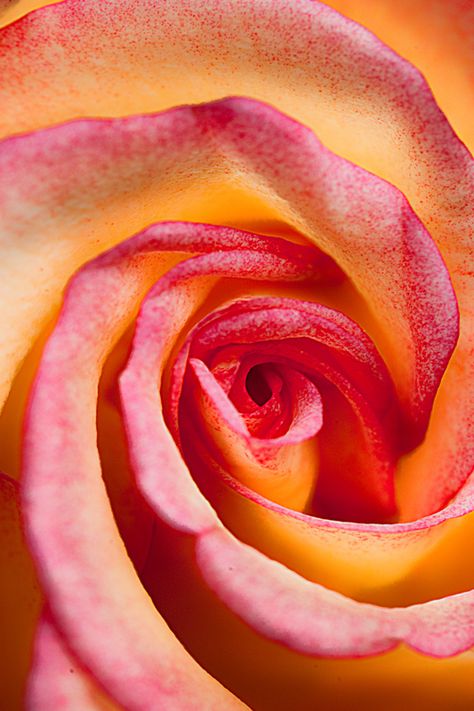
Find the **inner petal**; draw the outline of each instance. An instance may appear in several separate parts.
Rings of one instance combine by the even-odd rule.
[[[276,438],[288,430],[295,417],[290,383],[301,377],[324,396],[328,419],[319,438],[325,467],[319,467],[319,480],[312,503],[305,501],[305,511],[319,516],[352,521],[389,521],[396,512],[394,493],[394,472],[400,448],[400,417],[392,384],[384,365],[370,340],[354,323],[339,313],[313,303],[281,298],[250,298],[234,302],[208,315],[195,327],[174,366],[174,382],[182,378],[188,352],[192,363],[197,359],[208,366],[225,393],[233,404],[245,422],[245,431],[261,438]],[[230,443],[216,438],[222,449],[216,459],[221,465],[229,459],[227,453]],[[247,385],[249,381],[258,398],[264,393],[267,402],[260,405],[250,396]],[[184,420],[193,411],[188,401],[182,411]],[[279,497],[278,502],[289,508],[294,507]],[[180,396],[175,393],[174,402],[176,408]],[[221,424],[215,426],[216,433],[222,430]],[[177,413],[170,418],[177,422]],[[193,469],[194,456],[189,463]],[[253,488],[248,479],[245,484]]]
[[[315,386],[298,372],[290,371],[286,374],[286,387],[289,391],[287,407],[287,423],[283,434],[262,439],[251,434],[244,418],[231,401],[202,361],[192,359],[190,365],[199,388],[188,387],[183,394],[182,410],[187,421],[183,425],[187,435],[182,437],[183,443],[199,441],[205,442],[205,450],[198,453],[194,444],[189,447],[184,445],[191,470],[198,473],[207,463],[208,455],[219,461],[226,471],[238,481],[272,501],[299,511],[305,509],[313,494],[318,472],[318,460],[316,436],[322,425],[322,405],[320,396]],[[195,436],[190,436],[191,430]]]

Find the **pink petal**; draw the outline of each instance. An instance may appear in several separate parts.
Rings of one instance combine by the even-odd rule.
[[[258,551],[235,540],[224,530],[214,530],[200,537],[197,546],[198,563],[208,584],[229,607],[259,633],[304,654],[327,656],[363,656],[390,650],[402,640],[417,651],[437,657],[445,657],[457,654],[471,647],[474,642],[474,624],[473,619],[474,591],[404,608],[387,608],[358,603],[300,577],[280,564],[265,558]]]
[[[327,4],[374,32],[381,40],[420,70],[431,88],[438,104],[461,139],[472,150],[474,143],[474,128],[470,119],[474,105],[474,86],[472,80],[472,60],[474,48],[471,28],[474,22],[474,7],[469,0],[452,0],[448,3],[443,0],[369,0],[328,0]]]
[[[82,665],[90,669],[113,699],[131,709],[149,709],[152,704],[173,704],[175,708],[243,708],[242,704],[202,670],[184,650],[156,611],[141,585],[119,538],[101,476],[95,434],[95,416],[98,376],[105,356],[133,313],[135,302],[159,272],[164,256],[144,251],[136,260],[128,253],[122,261],[110,260],[108,255],[78,275],[69,289],[62,316],[46,348],[33,393],[25,433],[24,508],[29,539],[56,623]]]
[[[336,430],[328,437],[328,422],[323,440],[324,479],[319,486],[323,507],[332,506],[331,519],[350,515],[352,520],[372,520],[393,515],[395,508],[393,481],[395,454],[399,445],[394,438],[398,425],[394,409],[392,385],[378,354],[365,334],[342,314],[310,302],[274,298],[260,299],[255,298],[237,302],[205,319],[189,337],[193,356],[206,359],[206,350],[213,352],[213,363],[218,362],[219,352],[229,343],[246,348],[265,362],[279,362],[303,370],[308,377],[323,379],[337,388],[347,403],[343,412],[332,412],[336,404],[329,391],[326,397],[333,407],[327,411],[335,422],[343,420],[343,432]],[[348,432],[352,416],[354,431]],[[344,445],[348,453],[344,460]],[[180,265],[182,273],[187,265]],[[142,330],[146,335],[146,326],[142,325]],[[347,404],[354,412],[347,412]],[[286,503],[289,508],[297,508]]]
[[[54,614],[80,659],[95,669],[99,679],[115,698],[132,700],[123,665],[124,643],[133,649],[148,690],[153,668],[169,655],[173,661],[184,654],[147,604],[135,575],[118,542],[99,472],[97,456],[93,446],[96,387],[92,378],[110,345],[127,323],[135,302],[152,281],[164,258],[151,251],[159,245],[160,228],[165,236],[160,247],[180,249],[192,242],[185,237],[196,230],[194,248],[208,249],[207,233],[218,234],[219,228],[179,225],[151,229],[150,231],[98,259],[80,273],[70,287],[62,317],[48,345],[38,377],[27,426],[25,458],[25,503],[30,538]],[[156,512],[171,525],[200,537],[210,530],[221,531],[218,520],[190,478],[163,424],[156,384],[166,351],[180,326],[185,323],[215,278],[196,268],[194,286],[187,262],[182,265],[188,279],[177,281],[172,272],[156,286],[139,320],[140,335],[127,373],[122,378],[126,419],[131,439],[131,453],[142,489]],[[243,262],[238,264],[238,275],[252,274],[267,278],[303,278],[302,264],[309,264],[303,248],[287,244],[281,258],[267,253],[264,262],[250,252],[240,252]],[[400,614],[395,610],[388,622],[388,633],[376,623],[364,644],[366,652],[400,639],[410,643],[409,628],[400,624]],[[287,571],[283,586],[291,596],[303,585],[312,599],[322,589]],[[238,570],[244,570],[247,564],[245,548],[226,533],[232,556],[237,556]],[[273,617],[272,639],[294,639],[278,617]],[[237,253],[229,251],[230,260],[221,252],[221,274],[233,273]],[[231,592],[236,576],[226,582],[220,594],[227,604],[233,605]],[[263,576],[277,565],[254,551]],[[388,535],[398,527],[368,527],[349,525],[355,531],[373,530]],[[162,645],[159,662],[152,654],[156,641],[150,647],[149,634]],[[359,604],[344,598],[352,619],[360,610]],[[348,643],[344,649],[335,648],[335,654],[358,654],[358,650]],[[321,637],[311,653],[318,653],[332,642]],[[431,525],[429,521],[400,525],[404,530]],[[107,639],[107,654],[102,658],[99,639]],[[112,629],[120,629],[120,638],[109,644]],[[82,610],[86,609],[91,624],[84,628]],[[324,590],[331,602],[341,596]],[[74,472],[74,486],[66,465],[68,461]],[[192,264],[200,264],[209,257],[191,259]],[[152,682],[153,694],[165,691]],[[449,516],[450,511],[437,516],[441,522]],[[41,433],[57,431],[55,439]],[[107,606],[96,604],[98,598],[107,600]],[[269,633],[263,621],[259,631]],[[120,591],[119,597],[110,597],[113,590]],[[428,634],[424,651],[430,651]],[[246,615],[237,604],[236,614]],[[262,237],[267,245],[275,241]],[[451,645],[446,653],[454,653]]]
[[[48,617],[44,616],[40,622],[36,637],[34,662],[30,674],[26,704],[29,711],[43,711],[48,708],[63,711],[109,711],[120,709],[95,685],[93,678],[77,664],[65,647],[63,642]]]

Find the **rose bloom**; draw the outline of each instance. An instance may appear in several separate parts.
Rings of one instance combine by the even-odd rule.
[[[474,164],[466,146],[472,145],[474,5],[468,0],[332,0],[66,0],[60,3],[1,2],[0,44],[1,417],[0,426],[2,709],[69,709],[313,711],[347,709],[474,709],[474,572],[471,552],[474,529],[473,216]]]

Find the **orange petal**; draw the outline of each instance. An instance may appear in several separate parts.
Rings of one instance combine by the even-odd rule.
[[[377,35],[381,40],[415,65],[422,72],[431,88],[439,105],[460,137],[472,151],[474,147],[474,130],[471,118],[474,111],[474,85],[472,75],[472,67],[474,59],[474,48],[472,30],[474,23],[474,5],[468,0],[452,0],[448,3],[443,0],[370,0],[327,0],[326,4],[366,27]]]

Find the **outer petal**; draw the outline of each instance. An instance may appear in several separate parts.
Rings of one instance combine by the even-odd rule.
[[[26,428],[25,447],[24,507],[30,541],[55,619],[82,664],[93,669],[99,681],[112,697],[129,709],[171,708],[210,709],[242,708],[242,704],[201,669],[184,650],[156,611],[142,587],[118,536],[100,473],[100,466],[95,445],[95,410],[100,364],[132,314],[136,300],[152,279],[161,259],[152,257],[142,261],[141,269],[132,271],[131,278],[119,290],[120,270],[106,271],[102,282],[92,272],[93,291],[84,274],[79,277],[67,300],[68,318],[63,318],[56,331],[58,338],[49,343],[37,381]],[[88,306],[97,299],[102,308],[94,308],[94,318],[88,318]],[[80,357],[74,366],[74,354]]]
[[[64,311],[45,352],[35,387],[25,433],[25,511],[30,539],[55,619],[81,663],[91,669],[112,697],[132,709],[148,709],[155,704],[171,708],[242,708],[241,704],[209,677],[192,661],[154,610],[119,541],[101,479],[98,455],[95,449],[95,404],[100,367],[106,355],[135,312],[137,302],[163,266],[163,250],[208,250],[213,241],[225,247],[224,235],[235,244],[264,248],[264,269],[278,278],[302,278],[318,264],[319,252],[295,245],[290,249],[284,241],[259,238],[219,228],[189,225],[165,226],[144,235],[141,251],[132,249],[129,244],[121,245],[115,253],[103,255],[93,267],[80,273],[69,290]],[[210,519],[210,507],[202,499],[185,525],[205,528]],[[209,290],[213,280],[206,279],[200,286],[199,292],[186,294],[193,302]],[[282,248],[294,256],[288,261],[277,255]],[[179,493],[185,500],[188,484],[184,483]],[[244,252],[249,260],[248,269],[252,271],[252,252]],[[180,302],[172,300],[178,318]],[[316,257],[316,264],[310,262],[309,252]],[[230,252],[229,265],[236,252]],[[275,243],[276,254],[269,253]]]
[[[391,711],[403,709],[429,711],[444,711],[448,709],[466,711],[474,703],[474,690],[471,683],[474,661],[472,651],[447,659],[436,659],[418,654],[403,645],[390,652],[370,657],[354,659],[324,659],[301,655],[277,643],[264,638],[223,608],[222,603],[203,581],[200,571],[196,571],[194,548],[189,541],[177,539],[177,534],[160,525],[157,531],[156,543],[144,579],[157,604],[196,658],[232,689],[236,689],[253,709],[314,711],[315,707],[325,711],[363,711],[382,708]],[[165,581],[156,572],[167,569],[171,577]],[[274,604],[276,593],[269,604]]]
[[[471,29],[474,24],[474,4],[469,0],[453,0],[449,2],[442,0],[370,0],[326,0],[326,4],[363,25],[376,34],[381,40],[415,65],[425,76],[438,103],[461,138],[472,150],[474,146],[474,131],[471,117],[474,110],[474,85],[472,69],[474,58],[474,41]]]
[[[395,183],[403,190],[420,214],[441,236],[452,240],[452,226],[460,237],[466,236],[465,197],[473,180],[468,154],[455,137],[418,72],[362,28],[321,3],[308,0],[201,0],[132,3],[118,0],[99,5],[92,0],[70,0],[30,15],[2,32],[3,135],[85,115],[117,115],[162,109],[186,102],[211,100],[229,94],[240,94],[268,101],[313,128],[328,147]],[[49,78],[43,82],[38,65]],[[81,43],[74,41],[79,31]]]

